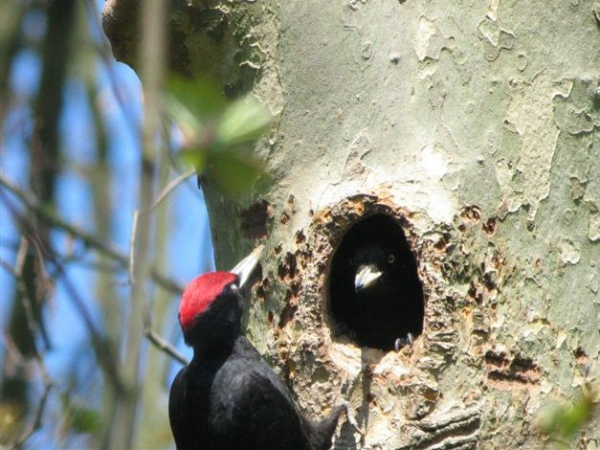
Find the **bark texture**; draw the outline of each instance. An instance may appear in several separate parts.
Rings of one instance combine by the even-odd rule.
[[[542,448],[545,444],[536,427],[537,412],[552,399],[572,395],[582,384],[597,383],[600,372],[600,24],[600,4],[585,0],[473,1],[360,0],[312,1],[259,0],[255,1],[174,1],[171,22],[171,54],[177,54],[175,69],[189,74],[209,72],[223,81],[223,90],[230,96],[252,91],[278,116],[276,128],[255,147],[272,177],[242,198],[227,200],[209,186],[205,189],[211,220],[218,267],[229,267],[255,245],[265,243],[268,249],[247,315],[248,337],[279,369],[309,416],[321,417],[336,403],[348,398],[366,435],[362,437],[346,423],[339,428],[335,448],[431,449],[454,448]],[[345,232],[358,220],[376,212],[392,215],[403,229],[415,255],[425,295],[425,329],[412,346],[387,353],[357,346],[339,330],[328,309],[329,263]],[[132,2],[114,0],[105,6],[106,29],[118,57],[134,65],[136,47],[124,39],[119,5]],[[575,439],[579,448],[599,447],[600,425],[592,422]]]

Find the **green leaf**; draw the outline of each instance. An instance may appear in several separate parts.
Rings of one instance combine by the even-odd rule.
[[[248,96],[247,98],[237,100],[228,107],[223,114],[217,133],[221,142],[225,145],[233,145],[251,141],[256,139],[263,135],[270,127],[273,121],[273,117],[270,113],[268,109],[252,97]]]
[[[183,164],[192,168],[195,168],[198,173],[202,172],[206,166],[207,156],[207,150],[199,148],[189,149],[180,152],[179,157]]]
[[[70,411],[71,425],[72,430],[79,433],[93,433],[100,430],[102,424],[99,412],[95,411],[95,410],[80,406],[76,406]]]
[[[172,77],[168,79],[166,84],[168,97],[182,105],[192,114],[198,119],[217,116],[225,110],[227,103],[221,91],[215,83],[207,79],[188,79],[180,77]]]
[[[263,135],[272,124],[273,118],[268,109],[251,96],[235,101],[228,106],[214,84],[204,81],[192,81],[174,77],[168,82],[167,110],[183,132],[184,140],[180,157],[184,164],[193,166],[199,172],[206,172],[206,178],[212,181],[217,188],[228,195],[238,195],[249,189],[257,178],[263,174],[263,166],[253,157],[251,142]]]
[[[63,394],[61,397],[65,419],[68,427],[71,430],[78,433],[93,433],[99,431],[102,425],[101,417],[99,412],[95,410],[82,405],[80,401],[74,400],[67,394]]]
[[[573,438],[585,425],[593,416],[595,403],[593,398],[588,394],[582,392],[573,397],[570,401],[560,402],[554,401],[547,405],[540,413],[539,422],[541,430],[545,433],[556,438],[563,440]]]
[[[181,102],[174,96],[167,94],[165,102],[166,108],[173,121],[178,125],[182,132],[186,141],[190,141],[194,142],[198,140],[200,135],[202,135],[204,127],[202,122],[198,118],[195,112],[190,109],[187,105]]]
[[[225,151],[212,156],[210,166],[206,167],[210,170],[209,178],[214,181],[219,190],[230,196],[236,196],[246,193],[252,186],[252,185],[264,172],[263,166],[259,162],[252,158],[250,153],[237,150],[235,151]]]

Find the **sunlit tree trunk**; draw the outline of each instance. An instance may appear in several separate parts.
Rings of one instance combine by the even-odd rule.
[[[230,97],[250,90],[278,116],[275,128],[255,146],[271,177],[240,199],[226,199],[210,185],[205,186],[218,268],[228,268],[260,242],[267,246],[260,279],[255,285],[247,319],[247,333],[252,342],[276,365],[309,416],[320,417],[336,403],[348,399],[366,436],[362,437],[347,425],[338,430],[336,448],[536,448],[544,445],[535,421],[542,407],[555,398],[574,395],[583,385],[597,383],[600,370],[599,300],[600,184],[600,59],[598,7],[587,1],[472,2],[370,1],[271,1],[173,3],[171,45],[175,69],[216,76]],[[346,231],[362,218],[375,213],[390,215],[402,226],[417,262],[425,298],[424,330],[412,345],[391,353],[360,347],[340,330],[328,304],[329,264]],[[106,28],[118,58],[133,63],[135,40],[130,30],[118,27],[127,2],[110,1],[105,9]],[[599,425],[593,421],[575,438],[582,449],[598,443]]]

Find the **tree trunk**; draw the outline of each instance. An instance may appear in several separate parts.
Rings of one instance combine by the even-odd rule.
[[[338,431],[335,448],[540,448],[545,444],[536,423],[540,409],[553,399],[574,395],[584,384],[597,383],[600,372],[600,301],[599,297],[600,189],[600,7],[584,0],[457,2],[427,1],[248,1],[173,2],[171,21],[172,66],[179,71],[216,75],[230,97],[250,90],[278,116],[275,129],[255,146],[257,154],[266,162],[270,179],[240,199],[225,199],[209,185],[205,188],[218,268],[229,268],[259,242],[267,245],[261,277],[254,288],[247,319],[249,340],[277,366],[309,417],[320,418],[335,404],[347,398],[366,433],[363,437],[345,423]],[[376,214],[391,216],[401,228],[416,262],[424,294],[424,329],[412,344],[392,352],[360,346],[333,314],[331,261],[343,246],[345,233],[363,218]],[[118,57],[135,65],[135,33],[120,24],[130,2],[113,0],[105,5],[105,27]],[[591,421],[575,439],[580,448],[597,448],[600,425]],[[418,308],[407,299],[402,308]]]

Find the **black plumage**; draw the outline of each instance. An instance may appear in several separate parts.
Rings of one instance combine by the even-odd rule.
[[[180,371],[172,384],[169,402],[169,415],[172,429],[178,449],[249,449],[329,450],[342,406],[335,407],[328,417],[317,423],[313,423],[304,417],[298,409],[288,389],[247,339],[241,335],[240,323],[243,309],[243,300],[238,290],[240,280],[237,275],[225,271],[200,276],[186,288],[180,309],[180,318],[186,342],[194,348],[194,355],[191,363]]]
[[[416,262],[400,226],[389,216],[378,214],[369,217],[359,222],[348,231],[333,257],[330,275],[330,293],[331,311],[342,332],[349,335],[360,345],[388,350],[394,349],[397,343],[412,342],[412,338],[421,335],[424,315],[422,287],[417,273]]]

